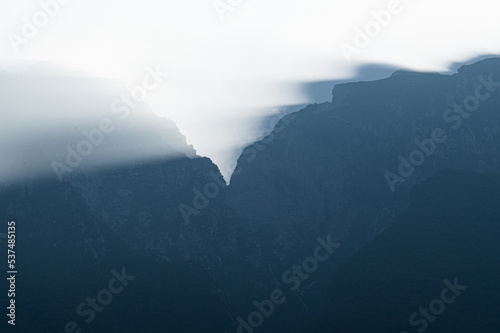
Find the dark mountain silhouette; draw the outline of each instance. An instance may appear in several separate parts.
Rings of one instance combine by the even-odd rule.
[[[333,257],[319,267],[318,271],[302,285],[307,292],[297,292],[287,298],[307,305],[292,317],[314,316],[321,311],[329,275],[348,256],[354,253],[393,222],[395,217],[406,208],[410,189],[439,170],[453,168],[482,173],[499,171],[500,114],[497,109],[500,104],[500,58],[490,58],[461,68],[453,75],[397,71],[391,77],[377,81],[348,83],[334,86],[332,103],[311,105],[301,111],[284,118],[271,135],[244,150],[238,162],[238,172],[232,178],[227,191],[228,204],[242,217],[257,248],[266,249],[261,255],[253,254],[258,267],[272,267],[271,275],[278,279],[297,259],[309,255],[317,236],[328,235],[343,246]],[[465,113],[467,119],[452,111],[454,103],[470,103],[478,91],[482,94],[490,93],[475,111]],[[270,329],[292,330],[297,323],[275,315],[266,322]],[[395,182],[393,192],[385,176],[388,171],[397,176],[400,163],[404,165],[404,181]],[[425,161],[411,169],[399,157],[409,162],[412,151],[419,151]],[[436,129],[441,129],[447,140],[435,144],[435,149],[428,143]],[[271,326],[276,317],[276,327]],[[492,80],[495,84],[482,83]]]
[[[61,332],[68,321],[74,320],[86,332],[200,332],[237,331],[239,317],[247,319],[256,309],[254,302],[268,299],[273,290],[281,289],[287,299],[254,331],[265,332],[294,332],[320,314],[327,299],[325,293],[332,275],[340,264],[389,227],[407,207],[411,189],[440,170],[453,168],[480,173],[499,173],[500,105],[500,59],[487,59],[462,68],[454,75],[400,71],[383,80],[335,85],[332,102],[311,105],[280,120],[270,135],[244,149],[230,184],[226,186],[216,165],[207,158],[197,157],[175,125],[141,108],[140,115],[109,135],[94,159],[87,160],[60,182],[51,167],[52,156],[39,146],[22,146],[16,153],[26,166],[34,161],[46,170],[42,178],[31,168],[23,169],[24,178],[4,184],[0,194],[0,210],[5,218],[18,223],[19,270],[23,269],[18,332]],[[78,305],[107,286],[112,269],[119,270],[123,267],[136,277],[88,326],[74,310]],[[341,245],[333,254],[295,288],[282,277],[294,265],[313,255],[319,237]],[[95,167],[101,155],[117,150],[126,152],[133,139],[127,137],[128,126],[135,126],[133,132],[146,137],[140,143],[155,150],[155,157],[147,160],[140,158],[141,144],[130,150],[134,157],[125,162]],[[479,108],[468,115],[447,113],[454,103],[471,103],[478,92],[482,99]],[[413,170],[398,157],[408,160],[415,149],[426,159]],[[55,134],[53,141],[64,145],[80,137],[71,135],[67,142]],[[404,177],[397,169],[402,162],[406,168]],[[171,145],[162,146],[170,137],[173,141]]]

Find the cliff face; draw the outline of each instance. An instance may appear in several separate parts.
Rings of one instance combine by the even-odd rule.
[[[455,75],[424,74],[399,71],[384,80],[343,84],[333,90],[333,102],[310,106],[299,112],[285,118],[270,136],[246,149],[239,160],[238,173],[234,175],[227,190],[229,203],[250,226],[268,225],[279,232],[280,238],[291,234],[291,229],[306,239],[314,233],[331,232],[337,240],[356,239],[361,244],[385,228],[385,221],[403,208],[409,189],[439,169],[451,167],[480,172],[498,171],[498,141],[500,133],[500,114],[497,109],[500,99],[500,59],[491,59],[463,68]]]
[[[309,106],[303,110],[284,118],[270,136],[246,149],[238,162],[238,173],[234,175],[227,191],[227,202],[241,216],[257,246],[267,250],[255,258],[257,265],[272,267],[276,278],[299,256],[309,253],[313,242],[320,235],[330,235],[347,253],[340,253],[325,264],[331,272],[346,255],[355,251],[373,237],[383,231],[406,206],[410,189],[437,171],[448,167],[477,172],[499,172],[500,112],[500,59],[489,59],[460,69],[458,73],[450,76],[431,73],[396,72],[390,77],[379,81],[350,83],[336,86],[333,92],[333,102]],[[313,316],[322,300],[322,291],[327,282],[316,276],[316,282],[306,294],[311,296],[307,303]]]

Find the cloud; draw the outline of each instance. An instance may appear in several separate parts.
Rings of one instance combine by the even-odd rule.
[[[0,42],[0,57],[6,65],[21,61],[49,61],[63,64],[100,76],[120,78],[125,85],[134,85],[148,65],[159,64],[173,74],[167,85],[147,101],[156,113],[174,120],[200,154],[213,157],[219,165],[234,157],[234,149],[243,144],[246,138],[258,130],[245,120],[268,115],[274,106],[314,102],[302,86],[307,82],[337,80],[352,76],[361,65],[376,64],[419,70],[446,71],[451,64],[483,54],[500,54],[500,43],[498,13],[500,6],[497,0],[455,1],[399,0],[400,10],[391,19],[351,60],[347,61],[340,47],[342,43],[353,44],[358,30],[364,31],[374,19],[374,13],[380,13],[394,4],[392,0],[383,1],[361,0],[355,2],[346,0],[275,1],[271,2],[248,0],[225,2],[235,4],[222,20],[210,0],[202,0],[161,2],[150,0],[141,1],[117,0],[103,2],[95,0],[80,1],[74,0],[60,7],[56,15],[16,54],[6,37],[10,33],[22,34],[23,16],[31,21],[40,8],[37,2],[3,4],[0,19],[3,36]],[[45,3],[57,0],[41,0]]]

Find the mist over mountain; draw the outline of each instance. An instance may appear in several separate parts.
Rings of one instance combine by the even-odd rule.
[[[112,332],[302,332],[309,327],[314,332],[408,331],[412,328],[404,325],[411,313],[438,296],[444,279],[463,281],[470,289],[428,331],[445,332],[445,327],[500,332],[494,313],[498,306],[494,281],[498,268],[493,260],[498,179],[500,155],[500,58],[489,58],[460,68],[457,73],[447,75],[399,70],[383,80],[336,84],[331,102],[310,105],[279,120],[268,135],[244,149],[228,186],[219,169],[210,159],[197,156],[173,122],[157,116],[143,104],[130,112],[122,124],[119,120],[121,113],[109,110],[120,90],[108,82],[93,79],[9,77],[6,81],[14,87],[4,98],[16,110],[13,118],[37,102],[37,87],[67,87],[67,100],[60,100],[50,114],[61,119],[61,126],[41,131],[47,139],[34,145],[27,140],[9,153],[20,157],[10,169],[25,165],[21,179],[5,181],[0,193],[0,209],[5,218],[18,223],[18,258],[24,274],[20,279],[18,332]],[[104,133],[97,149],[74,165],[72,172],[54,172],[53,161],[68,163],[66,146],[75,147],[83,140],[100,140],[99,134],[85,136],[82,129]],[[111,125],[107,122],[75,124],[63,117],[76,101],[82,101],[76,108],[87,108],[104,118],[113,113],[116,129],[104,135]],[[481,299],[492,307],[474,312],[471,320],[457,320],[473,310]],[[100,97],[86,100],[98,90]]]
[[[196,157],[196,152],[193,147],[186,144],[186,139],[171,120],[155,115],[149,106],[142,102],[137,102],[130,96],[130,92],[117,82],[109,79],[86,77],[67,70],[40,64],[20,73],[0,72],[1,95],[3,107],[9,111],[4,114],[1,129],[0,155],[4,160],[0,168],[0,181],[9,182],[29,174],[44,176],[56,173],[63,178],[81,169],[123,164],[135,160],[158,158],[176,158],[180,156]]]

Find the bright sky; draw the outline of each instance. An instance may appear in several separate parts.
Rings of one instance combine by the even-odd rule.
[[[150,95],[147,101],[156,113],[174,120],[200,155],[210,157],[222,168],[234,155],[234,148],[255,134],[255,120],[271,113],[275,106],[310,102],[300,89],[301,83],[350,77],[360,65],[375,63],[420,70],[446,71],[451,63],[463,61],[484,54],[500,54],[500,21],[498,17],[500,6],[499,0],[383,0],[259,0],[106,0],[2,0],[0,7],[0,64],[8,68],[33,61],[46,61],[64,64],[87,71],[94,75],[119,78],[130,88],[140,83],[147,67],[159,66],[170,73],[168,81]],[[354,42],[358,29],[371,28],[368,47]],[[375,25],[373,12],[392,10],[391,18],[379,13],[380,24]],[[24,18],[40,26],[37,32],[29,29]],[[47,10],[52,16],[41,14],[41,2]],[[348,48],[352,53],[349,62],[345,55]]]

